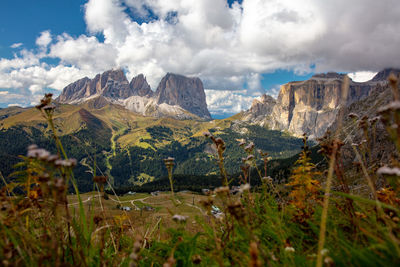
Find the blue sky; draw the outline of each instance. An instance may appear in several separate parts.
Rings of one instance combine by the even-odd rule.
[[[154,90],[165,72],[173,72],[201,78],[205,86],[209,109],[214,116],[222,117],[248,108],[254,98],[266,92],[276,97],[280,85],[290,81],[307,79],[317,72],[335,71],[352,73],[356,80],[367,80],[376,72],[386,67],[399,67],[400,58],[399,48],[400,7],[395,0],[374,1],[370,0],[328,0],[324,1],[314,0],[247,0],[241,1],[219,0],[85,0],[61,1],[47,0],[2,0],[0,12],[0,107],[15,105],[27,106],[35,104],[45,92],[51,91],[57,94],[69,83],[85,76],[91,77],[110,68],[123,68],[129,79],[143,72]]]

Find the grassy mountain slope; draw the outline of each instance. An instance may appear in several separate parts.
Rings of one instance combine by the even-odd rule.
[[[227,149],[225,153],[228,163],[226,167],[229,174],[237,173],[241,158],[246,156],[244,150],[238,146],[239,141],[245,140],[254,142],[257,148],[267,151],[273,158],[281,158],[290,156],[299,151],[301,147],[301,140],[277,131],[272,131],[261,127],[238,122],[235,116],[224,120],[202,121],[147,117],[133,113],[121,106],[95,100],[79,105],[58,104],[54,118],[55,126],[58,134],[61,138],[70,157],[76,158],[80,163],[75,170],[81,190],[90,190],[92,185],[91,177],[92,169],[96,161],[97,173],[102,173],[110,177],[115,186],[139,185],[158,179],[166,174],[163,159],[170,156],[176,159],[175,173],[190,175],[213,175],[217,173],[218,169],[215,158],[215,150],[209,141],[201,133],[208,131],[224,139],[227,145]],[[0,131],[0,158],[3,162],[0,169],[7,177],[12,171],[11,166],[18,161],[17,155],[25,155],[27,145],[34,143],[51,150],[54,146],[46,122],[35,108],[26,109],[10,108],[1,110]],[[9,143],[13,143],[12,150],[8,150]]]

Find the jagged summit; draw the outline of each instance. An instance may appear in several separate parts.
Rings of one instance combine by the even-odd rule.
[[[163,77],[156,91],[156,100],[158,104],[165,103],[171,105],[177,105],[192,113],[204,118],[211,119],[211,116],[207,108],[206,98],[202,81],[198,78],[190,78],[180,75],[171,73],[167,73],[167,75]]]
[[[148,97],[152,97],[154,92],[151,89],[150,85],[148,84],[146,79],[144,75],[143,74],[139,74],[138,76],[132,78],[131,82],[130,83],[130,87],[133,91],[133,95],[144,96]]]
[[[129,83],[122,69],[116,69],[107,71],[101,74],[97,74],[92,80],[86,77],[66,86],[60,95],[56,100],[61,103],[77,104],[89,101],[96,106],[101,107],[107,102],[119,104],[124,106],[132,111],[145,115],[158,117],[165,116],[169,116],[182,119],[191,118],[200,119],[212,119],[207,108],[206,99],[202,82],[199,78],[189,78],[181,75],[169,73],[161,80],[156,92],[153,92],[144,75],[140,74],[132,78],[131,82]],[[100,99],[93,102],[92,99]]]
[[[399,76],[400,74],[400,69],[392,68],[387,68],[379,72],[375,75],[371,81],[387,81],[390,74],[392,73],[397,76]]]
[[[343,79],[345,75],[346,74],[342,74],[334,72],[329,72],[327,73],[322,73],[314,74],[311,79],[315,78],[324,79]]]

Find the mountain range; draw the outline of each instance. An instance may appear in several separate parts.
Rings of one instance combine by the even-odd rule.
[[[206,99],[202,82],[199,78],[190,78],[180,75],[169,73],[163,77],[155,92],[152,91],[143,74],[137,76],[132,78],[131,82],[128,81],[124,73],[120,68],[116,70],[110,70],[96,76],[92,79],[85,77],[65,87],[60,95],[56,100],[61,103],[68,104],[77,104],[93,100],[97,108],[101,108],[107,102],[121,105],[129,110],[146,116],[163,117],[167,116],[182,119],[197,119],[210,120],[211,116],[207,108]]]
[[[91,174],[96,164],[98,171],[108,175],[116,187],[150,182],[166,174],[163,159],[172,155],[177,162],[173,173],[192,175],[212,175],[218,173],[218,166],[215,161],[215,148],[202,134],[205,130],[224,139],[226,143],[225,159],[228,172],[234,174],[240,171],[241,158],[247,155],[238,145],[239,141],[254,142],[255,147],[267,152],[275,159],[288,157],[297,153],[302,147],[301,139],[295,138],[304,132],[314,138],[319,138],[330,128],[335,127],[337,115],[340,109],[373,116],[381,104],[387,102],[390,95],[386,80],[390,72],[400,73],[398,70],[388,69],[378,73],[370,82],[357,83],[350,80],[346,101],[341,101],[344,75],[335,73],[318,74],[306,81],[291,82],[282,86],[277,100],[266,94],[254,101],[251,108],[224,120],[212,120],[207,108],[203,85],[199,78],[190,78],[175,74],[169,73],[162,79],[156,91],[152,90],[143,75],[138,75],[129,82],[122,70],[110,70],[96,76],[92,79],[83,78],[65,87],[55,103],[57,107],[54,117],[56,130],[70,156],[76,158],[80,162],[75,170],[79,185],[84,191],[92,189]],[[18,155],[25,155],[27,146],[34,143],[41,147],[54,151],[54,141],[49,133],[46,122],[35,108],[10,107],[0,110],[0,170],[6,176],[12,172],[12,166],[19,161]],[[353,128],[355,141],[361,139],[353,125],[346,121],[347,129]],[[282,169],[279,175],[287,176],[289,169]],[[354,159],[349,149],[347,157],[351,163]]]
[[[358,83],[349,79],[347,92],[343,94],[343,80],[345,75],[336,73],[318,74],[312,76],[309,80],[289,82],[281,87],[277,100],[265,94],[259,99],[254,100],[250,109],[241,113],[240,119],[247,122],[254,123],[273,129],[287,131],[296,136],[300,136],[304,133],[313,139],[322,137],[335,120],[339,110],[342,107],[346,107],[369,96],[379,86],[387,84],[387,79],[390,73],[400,74],[400,70],[390,69],[385,69],[377,74],[370,81]]]
[[[324,135],[329,126],[334,122],[340,108],[361,100],[369,95],[379,85],[387,84],[387,77],[392,72],[399,73],[394,69],[385,69],[377,74],[370,81],[358,83],[349,79],[347,94],[343,96],[343,80],[345,75],[332,72],[314,75],[309,80],[289,82],[281,87],[277,100],[266,94],[254,100],[251,107],[236,118],[242,121],[276,130],[285,131],[299,137],[305,133],[312,139],[317,139]],[[133,77],[130,83],[121,69],[103,72],[92,79],[85,77],[65,87],[57,99],[60,103],[77,104],[91,100],[98,109],[107,103],[120,104],[129,110],[146,116],[161,117],[172,117],[178,119],[210,120],[211,116],[208,110],[203,85],[199,78],[190,78],[180,75],[169,73],[161,80],[155,92],[152,91],[143,74]]]

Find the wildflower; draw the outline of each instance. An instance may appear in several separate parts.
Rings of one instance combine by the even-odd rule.
[[[47,94],[45,94],[44,98],[41,99],[40,104],[36,105],[35,107],[40,110],[41,110],[45,107],[51,103],[52,98],[53,94],[49,93]]]
[[[222,138],[219,137],[215,139],[215,143],[217,146],[220,145],[224,145],[225,144]]]
[[[243,193],[245,191],[249,191],[251,187],[250,188],[250,184],[247,183],[245,184],[240,185],[239,190],[237,190],[241,193]]]
[[[229,187],[227,186],[221,186],[223,187],[219,187],[214,190],[215,193],[218,194],[228,194],[229,192]]]
[[[38,177],[38,181],[44,183],[44,182],[48,182],[50,179],[50,175],[48,173],[44,173],[42,174]]]
[[[354,113],[350,113],[349,115],[348,113],[348,117],[351,119],[357,119],[360,117],[358,115]]]
[[[290,246],[286,247],[285,248],[285,252],[295,252],[295,249],[292,247],[288,247]]]
[[[394,101],[392,102],[387,105],[383,107],[378,110],[378,113],[385,113],[389,111],[395,111],[400,110],[400,101]]]
[[[208,138],[209,137],[211,136],[211,133],[207,131],[208,132],[203,132],[203,135]]]
[[[44,112],[45,111],[52,111],[57,107],[53,104],[49,104],[43,107]]]
[[[164,162],[167,167],[167,168],[171,167],[175,165],[174,162],[175,159],[173,157],[169,157],[166,159],[164,159]]]
[[[192,256],[192,260],[193,264],[197,265],[201,263],[202,259],[200,255],[196,254]]]
[[[37,148],[29,149],[28,148],[27,157],[31,158],[35,158],[43,160],[50,156],[50,152],[47,151],[47,150],[39,148],[35,147]],[[32,147],[31,145],[30,147]]]
[[[255,146],[253,142],[251,142],[244,148],[246,152],[250,153],[254,148],[254,146]]]
[[[326,257],[324,260],[325,265],[328,266],[333,266],[334,263],[332,258],[330,257]]]
[[[188,216],[181,215],[177,214],[176,214],[171,218],[175,221],[181,223],[186,222],[186,221],[188,217]]]
[[[247,161],[250,161],[254,159],[254,155],[248,155],[246,158]]]
[[[239,201],[235,201],[235,202],[228,204],[228,210],[230,214],[234,216],[237,220],[241,220],[244,216],[244,211],[242,203]]]
[[[28,146],[28,151],[31,150],[37,149],[39,147],[35,144],[31,144],[33,145]]]
[[[377,174],[385,175],[396,176],[400,176],[400,168],[397,167],[391,168],[387,166],[383,166],[385,167],[382,167],[377,170]]]
[[[376,116],[376,117],[369,119],[369,122],[373,124],[380,120],[382,118],[380,116]]]
[[[322,249],[320,253],[321,253],[322,256],[324,256],[328,254],[329,250],[325,248],[323,249]]]
[[[48,156],[46,160],[46,161],[50,163],[54,162],[58,159],[59,159],[58,155],[53,155],[55,154]]]
[[[209,198],[205,200],[200,200],[200,204],[205,208],[208,210],[210,209],[213,204],[213,200],[210,198]]]
[[[94,182],[98,184],[105,184],[107,182],[107,178],[109,177],[106,176],[94,176],[93,179]]]
[[[54,163],[56,166],[63,167],[73,167],[77,165],[77,160],[72,158],[70,159],[64,159],[66,160],[59,159],[54,161]]]
[[[272,183],[273,182],[273,178],[272,178],[269,176],[265,177],[263,177],[262,180],[263,181],[268,183]]]

